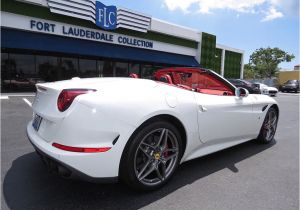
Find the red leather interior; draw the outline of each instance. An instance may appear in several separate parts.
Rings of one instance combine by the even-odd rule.
[[[229,84],[221,78],[217,76],[202,69],[196,68],[175,67],[177,68],[168,68],[159,70],[154,73],[154,78],[159,81],[167,83],[186,90],[195,90],[200,93],[216,95],[221,95],[226,96],[235,95],[234,88]]]
[[[196,91],[200,93],[215,95],[232,95],[231,92],[226,91],[222,90],[205,89],[203,89],[197,88]]]
[[[173,82],[171,76],[167,74],[163,74],[162,76],[161,74],[159,81],[161,81],[169,84],[173,84]]]
[[[178,87],[188,90],[192,90],[192,88],[186,85],[177,84],[177,88]]]
[[[137,74],[133,73],[132,72],[129,76],[129,77],[134,78],[139,78],[139,76]]]

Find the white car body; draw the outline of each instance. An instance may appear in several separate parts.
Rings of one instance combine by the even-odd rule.
[[[259,85],[260,89],[262,94],[272,96],[276,96],[278,92],[278,89],[274,87],[271,87],[261,83],[255,83]]]
[[[267,111],[272,105],[277,104],[275,100],[265,95],[249,95],[245,97],[209,95],[182,89],[158,82],[150,80],[126,78],[96,78],[94,79],[76,79],[50,83],[38,84],[36,97],[32,106],[34,114],[43,117],[37,132],[33,127],[31,120],[27,126],[27,133],[31,142],[37,150],[60,163],[91,178],[115,178],[119,176],[119,165],[126,144],[136,129],[149,119],[159,115],[167,115],[175,118],[182,123],[186,134],[186,143],[184,153],[181,159],[180,163],[218,151],[256,138],[258,136]],[[57,107],[57,99],[61,91],[69,88],[89,88],[97,91],[77,96],[69,108],[65,112],[60,112]],[[85,153],[65,151],[52,146],[52,142],[75,147],[110,147],[110,151],[98,153]]]

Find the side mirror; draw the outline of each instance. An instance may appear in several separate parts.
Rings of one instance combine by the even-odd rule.
[[[238,87],[237,89],[236,87],[235,94],[237,97],[247,97],[249,95],[249,91],[248,90],[244,88]]]

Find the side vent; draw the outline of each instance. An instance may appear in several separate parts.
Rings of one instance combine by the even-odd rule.
[[[119,135],[113,140],[112,144],[115,145],[118,140],[120,135]]]
[[[262,109],[262,112],[264,112],[268,106],[269,105],[265,105]]]

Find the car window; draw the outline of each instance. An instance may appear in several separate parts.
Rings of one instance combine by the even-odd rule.
[[[258,83],[254,83],[253,85],[257,88],[261,88],[265,85]]]
[[[260,87],[263,88],[267,88],[268,86],[264,84],[260,84]]]
[[[244,80],[241,80],[241,82],[245,85],[249,85],[247,86],[252,85],[252,83]]]

